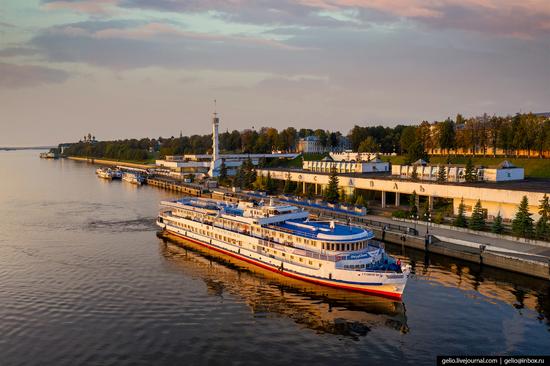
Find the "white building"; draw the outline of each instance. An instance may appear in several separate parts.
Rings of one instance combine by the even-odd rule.
[[[329,154],[333,161],[369,161],[378,157],[379,156],[395,156],[395,153],[388,154],[380,153],[373,153],[365,152],[361,153],[357,152],[354,152],[350,150],[339,152],[332,152]]]
[[[389,172],[389,163],[376,158],[369,161],[333,161],[324,159],[321,161],[303,161],[303,169],[308,171],[321,172],[330,172],[335,168],[337,173],[366,173]]]
[[[524,179],[524,169],[516,166],[507,161],[503,161],[499,166],[491,167],[476,167],[475,172],[478,181],[496,182],[522,180]],[[419,161],[411,165],[392,165],[392,176],[396,176],[403,179],[411,179],[416,166],[416,173],[419,180],[430,181],[436,181],[440,167],[439,165],[427,165],[424,161]],[[465,166],[460,165],[444,165],[447,182],[465,182],[465,177],[466,171]]]
[[[473,207],[479,198],[483,208],[487,210],[489,220],[500,214],[506,220],[513,219],[518,209],[519,204],[524,196],[528,197],[529,211],[533,213],[533,217],[536,221],[539,217],[538,210],[538,204],[545,194],[550,194],[550,185],[539,184],[523,186],[523,182],[508,182],[515,188],[513,189],[505,184],[483,184],[475,186],[453,183],[440,184],[432,182],[392,179],[387,177],[363,176],[351,176],[339,175],[339,187],[346,190],[346,194],[350,194],[356,189],[367,191],[376,191],[380,192],[382,207],[401,205],[401,195],[415,193],[418,197],[423,196],[427,198],[431,207],[435,197],[453,199],[454,214],[456,214],[462,199],[466,207],[466,215],[470,215]],[[306,185],[313,185],[317,195],[328,186],[330,174],[310,171],[290,171],[282,169],[260,169],[256,172],[264,176],[269,172],[272,179],[281,180],[289,179],[298,183],[306,193]]]
[[[349,149],[350,145],[349,141],[346,137],[342,136],[338,136],[338,145],[334,147],[328,146],[323,146],[318,136],[311,135],[303,138],[299,138],[297,145],[297,151],[301,153],[323,153],[333,151],[343,151]]]

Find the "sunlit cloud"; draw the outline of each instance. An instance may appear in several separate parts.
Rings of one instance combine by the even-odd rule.
[[[69,78],[69,74],[65,71],[41,66],[29,65],[19,65],[0,62],[0,88],[8,88],[15,89],[55,83],[63,83]]]

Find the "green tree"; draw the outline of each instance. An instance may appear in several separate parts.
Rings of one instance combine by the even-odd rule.
[[[365,206],[365,202],[364,198],[362,194],[358,194],[356,199],[355,204],[357,206]]]
[[[265,183],[265,187],[266,191],[268,194],[272,194],[276,193],[277,189],[277,186],[275,180],[273,180],[271,176],[269,171],[268,170],[267,177]]]
[[[295,190],[295,184],[291,179],[291,174],[289,173],[287,173],[285,183],[283,189],[283,193],[288,194],[289,194]]]
[[[503,222],[502,217],[499,211],[491,227],[491,232],[497,234],[502,234],[504,230]]]
[[[428,221],[431,215],[431,211],[429,205],[429,200],[426,200],[422,208],[422,220],[424,221]]]
[[[440,165],[438,169],[437,176],[437,183],[443,183],[447,181],[447,178],[445,166],[441,165]]]
[[[418,216],[418,208],[416,203],[417,199],[417,196],[416,191],[412,191],[414,192],[409,196],[409,203],[410,211],[409,209],[410,216],[412,219],[416,219]]]
[[[546,240],[550,239],[550,223],[549,225],[550,208],[549,197],[545,194],[540,201],[539,210],[538,212],[540,216],[536,224],[536,235],[538,239]]]
[[[226,164],[225,163],[225,159],[222,159],[221,162],[220,169],[220,173],[218,177],[218,181],[220,185],[227,185],[229,181],[228,179],[227,168]]]
[[[458,212],[453,222],[453,225],[459,227],[467,227],[467,221],[465,215],[465,207],[463,199],[461,199],[461,201],[458,207]]]
[[[418,180],[418,178],[417,165],[413,165],[411,175],[411,179],[414,180]]]
[[[447,154],[449,154],[450,149],[455,147],[455,124],[451,119],[447,119],[447,120],[439,124],[438,128],[439,136],[439,142],[438,140],[439,145],[442,150],[447,150]]]
[[[333,168],[329,177],[329,180],[328,185],[324,193],[324,197],[327,202],[332,203],[337,203],[339,198],[339,188],[338,190],[339,180],[337,174],[337,169]]]
[[[523,196],[522,200],[518,208],[518,211],[512,223],[512,230],[515,235],[519,237],[531,238],[533,236],[534,232],[532,215],[529,211],[528,206],[528,200],[527,196]]]
[[[358,152],[370,152],[372,153],[379,152],[381,148],[379,144],[376,141],[373,136],[369,136],[359,144]]]
[[[342,202],[347,202],[348,196],[345,191],[343,187],[340,191],[339,196],[339,201]]]
[[[310,199],[314,198],[315,194],[315,188],[313,184],[309,184],[307,187],[306,192],[306,196],[309,200]]]
[[[464,178],[466,182],[475,182],[477,179],[477,177],[475,173],[475,168],[472,161],[471,157],[470,157],[467,162],[465,169]]]
[[[483,211],[481,204],[481,200],[480,202],[479,198],[475,205],[471,216],[469,220],[468,227],[473,230],[482,230],[484,229],[486,224]]]

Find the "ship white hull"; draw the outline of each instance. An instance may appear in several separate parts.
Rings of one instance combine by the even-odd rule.
[[[329,262],[322,264],[326,267],[322,269],[302,266],[265,255],[260,251],[251,250],[218,240],[193,232],[187,231],[178,227],[157,221],[157,224],[169,233],[185,239],[197,244],[277,273],[281,275],[325,286],[378,295],[395,299],[401,299],[409,273],[408,269],[401,273],[350,271],[342,271],[334,268],[334,264]],[[256,238],[247,237],[251,240],[257,240]],[[236,234],[246,237],[246,235]],[[338,278],[344,276],[348,278]]]

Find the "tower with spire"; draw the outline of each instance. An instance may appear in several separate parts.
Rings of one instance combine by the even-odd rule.
[[[212,158],[208,174],[212,177],[218,177],[220,173],[221,164],[221,160],[219,156],[219,141],[218,137],[219,121],[218,114],[216,110],[216,100],[214,100],[214,111],[212,121],[212,138],[213,142],[212,151]]]

